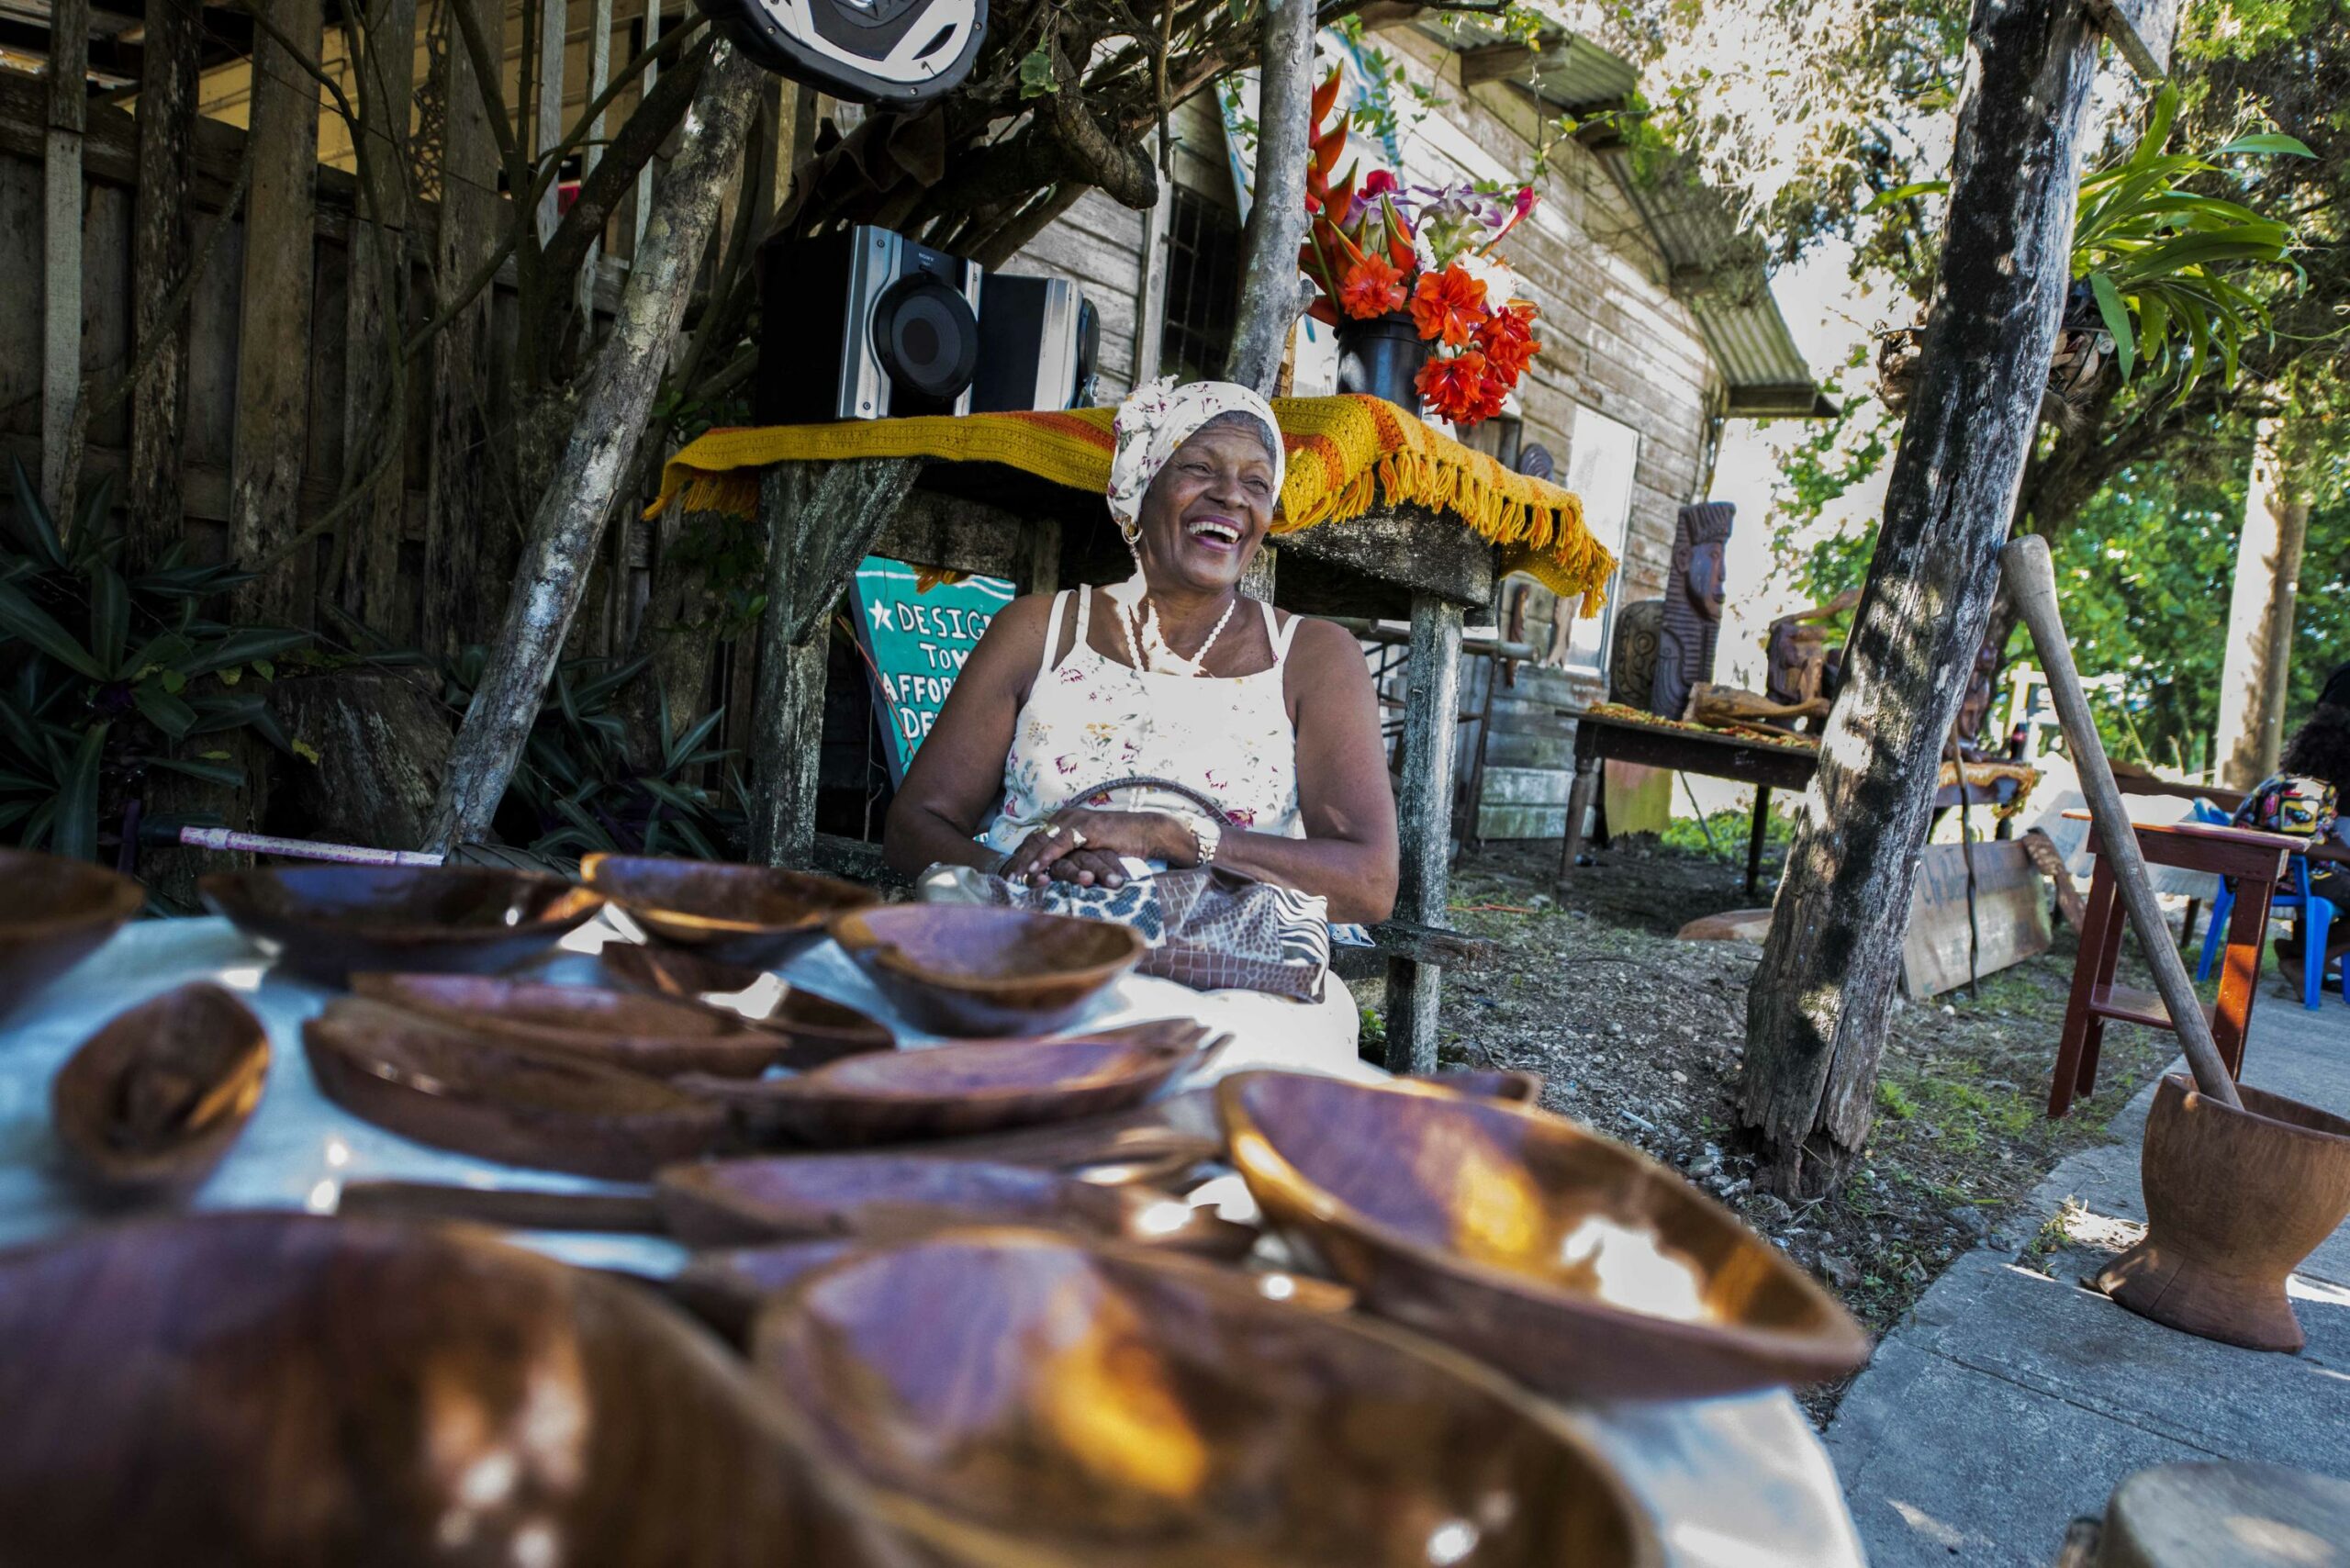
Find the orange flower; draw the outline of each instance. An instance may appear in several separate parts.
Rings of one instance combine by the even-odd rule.
[[[1485,399],[1485,360],[1480,353],[1471,350],[1457,355],[1432,358],[1419,372],[1415,384],[1430,409],[1444,419],[1457,422],[1470,422]]]
[[[1529,302],[1517,301],[1492,312],[1476,335],[1476,346],[1483,353],[1494,374],[1514,386],[1542,345],[1530,334],[1534,308]]]
[[[1421,337],[1452,346],[1466,345],[1488,316],[1484,285],[1456,263],[1437,274],[1422,273],[1412,298],[1414,322]]]
[[[1361,319],[1372,319],[1403,308],[1408,297],[1397,272],[1385,257],[1371,251],[1348,269],[1341,286],[1339,302],[1348,316]]]

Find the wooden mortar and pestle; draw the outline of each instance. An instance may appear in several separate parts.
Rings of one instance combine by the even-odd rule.
[[[2096,1287],[2135,1313],[2189,1333],[2252,1349],[2299,1351],[2305,1340],[2285,1289],[2293,1270],[2350,1215],[2350,1121],[2280,1096],[2235,1085],[2218,1055],[2206,1017],[2159,910],[2136,839],[2093,722],[2059,612],[2050,556],[2044,540],[2029,534],[2007,544],[2002,558],[2009,593],[2032,634],[2104,853],[2193,1075],[2166,1077],[2158,1088],[2142,1145],[2142,1180],[2150,1222],[2146,1236],[2097,1275]]]

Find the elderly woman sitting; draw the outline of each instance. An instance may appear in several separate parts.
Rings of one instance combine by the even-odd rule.
[[[1324,898],[1332,922],[1375,922],[1390,913],[1398,879],[1396,830],[1375,695],[1361,650],[1344,630],[1244,599],[1237,588],[1270,527],[1285,469],[1279,430],[1264,400],[1236,384],[1141,389],[1119,411],[1108,504],[1136,561],[1136,577],[1122,586],[1019,599],[995,619],[969,658],[896,797],[886,829],[890,862],[911,875],[936,865],[978,867],[1013,879],[1117,888],[1135,860],[1167,868],[1213,864]],[[1358,1016],[1342,983],[1331,976],[1319,1004],[1279,1003],[1311,1039],[1301,1057],[1351,1056]],[[1223,811],[1104,809],[1084,803],[1112,778],[1162,777],[1209,796]]]

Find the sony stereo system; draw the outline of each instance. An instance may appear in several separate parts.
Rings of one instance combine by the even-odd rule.
[[[979,265],[884,230],[862,226],[839,234],[769,242],[759,258],[762,319],[753,416],[762,425],[1086,406],[1091,401],[1099,329],[1091,308],[1068,280],[986,274]]]

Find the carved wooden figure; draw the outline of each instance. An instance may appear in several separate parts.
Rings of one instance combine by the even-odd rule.
[[[1724,550],[1734,522],[1735,508],[1731,502],[1706,502],[1681,507],[1662,623],[1651,711],[1664,717],[1681,719],[1695,687],[1711,680],[1722,612],[1725,586]]]

